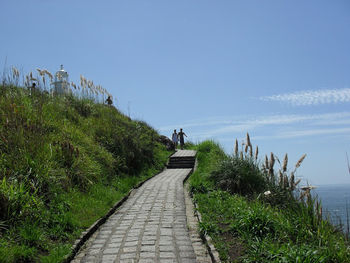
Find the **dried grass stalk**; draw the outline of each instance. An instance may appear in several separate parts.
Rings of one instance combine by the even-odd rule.
[[[300,167],[301,163],[302,163],[306,156],[306,154],[304,154],[297,162],[295,166],[295,168],[296,168]]]
[[[295,178],[294,173],[293,171],[290,176],[290,186],[292,190],[294,190],[296,186],[295,182]]]
[[[44,70],[42,70],[38,68],[36,69],[41,77],[42,76],[44,75]]]
[[[12,73],[14,77],[15,78],[19,78],[19,70],[15,67],[13,65],[12,69]]]
[[[270,160],[269,166],[270,170],[274,170],[273,169],[275,162],[275,158],[273,153],[271,151]]]
[[[249,152],[250,158],[253,158],[253,150],[251,145],[249,145]]]
[[[284,179],[283,175],[281,171],[279,171],[279,183],[281,187],[283,184],[283,179]]]
[[[287,170],[288,160],[288,156],[286,152],[284,159],[282,169],[283,172],[286,172]]]
[[[289,188],[289,183],[288,176],[286,175],[284,175],[284,179],[283,182],[284,180],[284,185],[283,185],[285,189]]]
[[[249,146],[251,146],[251,143],[249,134],[248,132],[246,136],[247,144]]]
[[[235,156],[238,156],[238,143],[237,138],[235,141],[235,145],[234,150]]]
[[[47,70],[45,70],[45,74],[49,76],[51,83],[53,80],[53,75]]]
[[[246,154],[248,151],[248,144],[245,145],[245,150],[244,150]]]

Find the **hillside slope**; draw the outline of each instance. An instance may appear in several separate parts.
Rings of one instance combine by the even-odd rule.
[[[25,89],[3,84],[0,89],[0,262],[58,262],[69,252],[71,244],[80,233],[102,215],[133,186],[138,182],[154,174],[163,168],[169,153],[158,141],[159,134],[145,122],[132,120],[112,106],[97,104],[87,99],[79,99],[73,96],[53,96],[39,90],[30,91]]]

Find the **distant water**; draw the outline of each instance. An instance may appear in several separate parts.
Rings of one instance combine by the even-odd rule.
[[[340,220],[346,228],[347,216],[347,205],[348,207],[349,218],[350,216],[350,184],[345,184],[343,185],[325,185],[317,186],[317,188],[313,190],[313,194],[317,194],[321,201],[323,209],[324,216],[329,215],[332,223],[339,226]]]

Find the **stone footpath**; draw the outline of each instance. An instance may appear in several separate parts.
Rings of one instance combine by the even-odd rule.
[[[85,246],[79,253],[72,262],[153,262],[158,262],[162,263],[173,262],[197,262],[196,257],[189,234],[187,226],[186,211],[184,194],[183,181],[187,175],[191,172],[191,169],[168,169],[143,184],[140,188],[133,192],[129,198],[107,221],[90,239]]]

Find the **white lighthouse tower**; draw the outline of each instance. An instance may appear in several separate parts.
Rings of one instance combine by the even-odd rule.
[[[62,64],[60,70],[55,73],[54,80],[55,81],[50,84],[53,86],[53,93],[56,94],[70,94],[72,93],[70,87],[68,76],[68,73],[63,69],[63,65]]]

